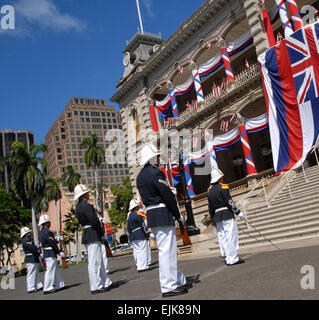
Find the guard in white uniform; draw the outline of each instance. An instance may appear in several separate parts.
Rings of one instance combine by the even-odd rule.
[[[46,271],[44,279],[44,284],[43,293],[48,294],[53,293],[65,287],[65,284],[60,274],[58,267],[57,255],[64,259],[65,255],[57,246],[58,242],[54,237],[54,234],[50,230],[51,223],[49,215],[42,215],[40,217],[38,226],[42,226],[42,230],[40,232],[40,240],[43,252],[43,257],[46,263]]]
[[[175,197],[167,183],[164,175],[160,169],[156,166],[158,153],[155,147],[151,145],[145,145],[141,151],[141,160],[140,165],[144,166],[138,176],[136,182],[142,201],[146,208],[147,221],[148,225],[155,237],[159,252],[159,274],[161,291],[163,297],[173,296],[188,293],[185,276],[177,269],[177,246],[175,226],[173,216],[177,220],[185,224],[185,222],[179,211]]]
[[[27,269],[27,278],[26,276],[27,284],[27,293],[34,293],[43,288],[43,285],[40,280],[39,275],[40,259],[40,255],[39,251],[37,247],[34,243],[32,237],[32,231],[27,227],[23,227],[20,232],[21,237],[22,241],[22,246],[24,251],[25,257],[24,261],[26,265]]]
[[[237,215],[241,219],[245,218],[244,214],[238,209],[236,207],[230,195],[229,189],[228,185],[222,183],[224,174],[218,168],[213,168],[211,175],[211,187],[208,193],[209,212],[211,219],[216,225],[217,233],[219,240],[221,252],[225,255],[225,261],[227,265],[233,265],[242,263],[245,261],[238,258],[238,230],[234,215]]]
[[[99,219],[93,206],[94,205],[88,204],[90,189],[85,186],[80,184],[75,187],[74,192],[74,200],[79,200],[75,212],[76,217],[81,225],[83,226],[82,242],[86,247],[88,255],[88,270],[90,285],[90,289],[92,294],[102,293],[118,286],[113,283],[105,271],[105,266],[103,260],[103,255],[102,250],[106,249],[101,247],[105,235]]]
[[[128,219],[127,230],[128,230],[133,249],[133,254],[136,265],[138,272],[141,272],[149,270],[149,244],[148,239],[151,232],[148,231],[141,213],[139,211],[139,203],[136,199],[132,199],[130,202]]]

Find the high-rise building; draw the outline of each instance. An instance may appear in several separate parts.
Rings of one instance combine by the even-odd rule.
[[[34,142],[34,137],[33,133],[27,130],[9,130],[5,129],[0,131],[0,160],[5,157],[9,155],[13,142],[17,141],[21,142],[29,148]],[[7,191],[10,185],[10,168],[6,167],[4,171],[0,172],[0,185],[4,186]]]
[[[91,187],[94,185],[94,169],[87,166],[84,161],[85,149],[80,149],[80,144],[84,138],[89,137],[93,134],[97,135],[99,139],[99,145],[105,150],[106,162],[102,163],[98,171],[98,176],[99,182],[109,186],[116,185],[120,185],[122,181],[128,174],[125,152],[125,145],[123,140],[121,131],[122,127],[120,114],[111,106],[107,106],[105,99],[72,98],[50,129],[45,138],[45,143],[49,149],[44,156],[48,163],[49,173],[49,177],[59,178],[65,171],[68,166],[72,166],[77,172],[81,174],[81,183]]]

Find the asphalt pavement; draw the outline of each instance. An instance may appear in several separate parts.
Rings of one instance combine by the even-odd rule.
[[[91,295],[89,287],[87,263],[71,266],[67,270],[60,269],[61,274],[67,286],[64,290],[48,295],[43,295],[42,291],[31,294],[26,293],[26,277],[14,279],[14,289],[4,289],[0,286],[0,300],[106,300],[129,301],[151,301],[158,300],[162,301],[177,300],[181,301],[218,300],[317,300],[319,296],[319,246],[310,246],[306,247],[264,252],[251,252],[240,255],[246,261],[242,265],[228,266],[222,263],[219,257],[179,259],[179,268],[193,285],[187,294],[174,297],[162,298],[159,286],[157,252],[153,252],[153,263],[149,272],[138,273],[135,268],[132,255],[109,258],[110,279],[119,286],[111,291],[95,295]],[[41,282],[45,273],[40,273]]]

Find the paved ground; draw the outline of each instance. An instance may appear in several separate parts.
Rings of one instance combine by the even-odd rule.
[[[247,261],[243,264],[230,267],[222,264],[219,258],[210,256],[197,258],[191,257],[180,258],[179,267],[186,277],[191,278],[194,283],[188,294],[172,298],[162,298],[159,287],[157,253],[153,252],[153,263],[152,270],[144,273],[137,273],[133,265],[133,255],[111,258],[109,262],[111,271],[110,276],[113,282],[118,283],[119,287],[111,291],[94,296],[90,294],[88,281],[87,264],[76,265],[61,271],[62,276],[69,288],[53,294],[44,296],[42,292],[31,294],[26,294],[26,287],[25,278],[15,279],[15,289],[4,290],[0,288],[0,300],[111,300],[126,300],[143,301],[160,300],[164,301],[173,300],[227,300],[231,299],[242,300],[282,300],[290,299],[315,300],[319,299],[319,246],[309,246],[299,248],[265,251],[241,253],[241,257]],[[303,289],[302,284],[308,285],[314,282],[314,289]],[[45,274],[41,273],[41,281]],[[304,274],[302,268],[306,268]]]

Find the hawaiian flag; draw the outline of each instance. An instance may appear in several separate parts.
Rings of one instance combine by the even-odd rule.
[[[161,121],[169,115],[172,110],[172,107],[170,95],[167,95],[165,99],[161,101],[156,101],[156,109],[157,107],[159,121]]]
[[[286,170],[298,168],[306,160],[317,140],[319,135],[319,24],[317,23],[300,29],[261,55],[258,59],[261,65],[262,75],[267,109],[272,149],[274,169],[278,173]]]

